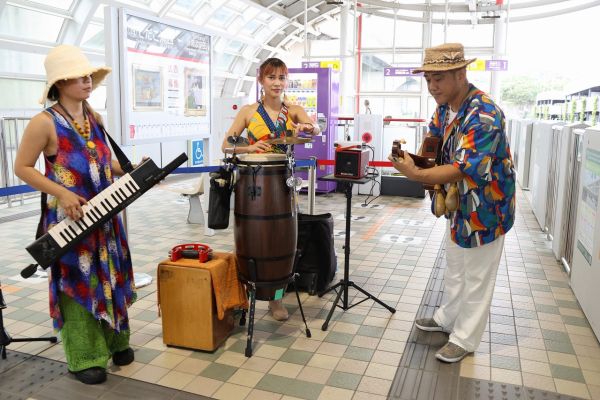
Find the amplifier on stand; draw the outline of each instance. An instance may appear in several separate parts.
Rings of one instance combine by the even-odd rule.
[[[366,176],[370,150],[367,148],[343,148],[335,150],[335,169],[334,176],[338,178],[360,179]]]

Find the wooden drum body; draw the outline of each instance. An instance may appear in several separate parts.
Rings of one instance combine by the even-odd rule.
[[[240,275],[244,280],[256,283],[256,300],[273,300],[282,297],[287,283],[287,279],[291,276],[296,249],[297,237],[297,217],[293,190],[287,186],[286,181],[291,175],[284,154],[248,154],[238,164],[239,178],[235,185],[234,235]]]

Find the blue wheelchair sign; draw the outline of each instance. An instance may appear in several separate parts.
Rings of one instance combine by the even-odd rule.
[[[204,161],[204,145],[203,140],[193,140],[192,143],[192,166],[199,166],[203,165]]]

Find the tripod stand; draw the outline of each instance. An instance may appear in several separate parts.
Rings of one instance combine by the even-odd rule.
[[[2,359],[7,359],[6,351],[6,347],[13,342],[21,342],[44,341],[48,341],[52,343],[56,343],[57,339],[55,336],[38,338],[21,338],[13,339],[6,331],[4,327],[3,320],[2,310],[7,307],[3,297],[1,283],[0,286],[0,351]]]
[[[340,307],[344,311],[349,309],[367,300],[371,299],[387,309],[392,313],[395,313],[395,309],[387,305],[377,298],[353,282],[349,280],[350,235],[351,217],[351,208],[352,188],[354,183],[362,184],[370,181],[370,179],[363,178],[355,179],[337,178],[333,174],[324,176],[318,179],[324,180],[335,181],[345,186],[346,206],[346,217],[344,255],[344,278],[337,283],[319,294],[319,297],[339,287],[339,291],[325,321],[322,326],[323,331],[327,330],[331,318],[336,307]],[[353,287],[367,297],[353,304],[348,305],[348,291],[349,287]],[[343,294],[343,299],[342,304],[338,306],[338,303]]]

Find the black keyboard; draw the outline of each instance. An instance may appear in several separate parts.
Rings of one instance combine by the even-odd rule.
[[[188,159],[184,152],[173,161],[161,169],[150,159],[146,159],[130,172],[122,176],[111,185],[87,202],[82,208],[84,213],[83,217],[75,221],[68,217],[62,220],[41,237],[25,248],[44,269],[56,262],[59,258],[90,233],[98,228],[126,207]],[[21,274],[25,279],[35,273],[37,266],[33,264],[24,269]]]

